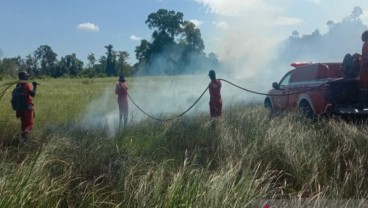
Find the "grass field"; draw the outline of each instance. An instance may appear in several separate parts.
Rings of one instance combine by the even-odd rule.
[[[232,102],[224,108],[224,116],[219,119],[210,119],[207,111],[198,108],[192,113],[175,120],[167,122],[158,122],[137,114],[130,115],[130,123],[126,129],[116,130],[111,134],[111,124],[100,119],[100,115],[107,114],[114,116],[116,109],[116,97],[112,94],[116,78],[100,78],[98,79],[53,79],[38,80],[41,84],[35,99],[36,107],[36,124],[31,136],[31,141],[24,143],[17,143],[19,131],[19,122],[15,117],[10,105],[10,90],[0,101],[0,207],[263,207],[267,204],[273,207],[283,203],[295,207],[308,203],[309,207],[337,207],[345,205],[357,207],[367,207],[368,183],[368,129],[366,123],[352,123],[334,119],[322,120],[317,123],[310,123],[293,114],[272,118],[259,103]],[[146,91],[146,95],[131,94],[139,101],[142,96],[147,96],[147,82],[163,84],[163,78],[149,77],[140,84],[129,78],[130,92],[136,92],[141,88]],[[166,111],[170,116],[178,112],[174,110],[162,111],[169,106],[161,106],[156,108],[161,116]],[[201,92],[202,88],[189,99],[188,103],[193,102]],[[87,121],[95,118],[101,121],[93,124]],[[163,93],[160,89],[155,89],[156,97]],[[198,105],[207,107],[207,99]],[[169,93],[168,98],[177,98]],[[180,82],[171,86],[181,86]],[[134,106],[130,104],[130,109],[134,111]],[[150,106],[149,112],[154,112]]]

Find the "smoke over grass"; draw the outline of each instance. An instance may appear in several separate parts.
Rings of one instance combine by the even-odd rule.
[[[112,89],[106,88],[104,90],[99,97],[90,103],[87,107],[82,123],[83,123],[88,127],[99,127],[104,126],[108,128],[109,128],[110,132],[114,132],[118,125],[118,109],[115,102],[113,102],[113,95],[115,88],[110,88]]]
[[[366,12],[354,17],[351,13],[357,3],[361,4],[363,12],[368,9],[368,4],[352,0],[350,8],[343,1],[337,1],[333,8],[327,3],[323,1],[243,1],[235,0],[227,1],[219,0],[215,1],[195,0],[207,7],[209,12],[213,13],[216,17],[213,24],[217,26],[211,33],[203,36],[207,42],[206,47],[208,51],[214,51],[218,56],[221,62],[221,69],[215,69],[217,73],[217,78],[222,78],[248,89],[265,93],[271,88],[271,83],[280,80],[285,73],[291,69],[290,63],[303,61],[314,62],[340,62],[346,53],[360,52],[361,46],[360,34],[367,28],[362,18],[366,17]],[[184,51],[174,47],[168,47],[160,54],[156,54],[148,66],[150,74],[160,74],[156,77],[137,77],[127,80],[130,86],[129,93],[136,103],[149,114],[158,118],[170,118],[179,114],[191,106],[207,86],[210,81],[207,76],[208,70],[214,68],[197,55],[183,55]],[[262,101],[265,97],[251,94],[223,82],[222,93],[225,114],[227,105],[241,102],[247,102]],[[116,105],[100,115],[115,118],[97,119],[116,123],[117,114],[116,97],[113,93],[114,87],[112,84],[107,97],[106,93],[100,98]],[[208,91],[202,99],[188,114],[208,113]],[[137,122],[147,117],[130,102],[130,122]],[[183,57],[191,57],[180,65],[180,69],[176,67]],[[334,24],[327,28],[326,21],[333,20]],[[191,75],[172,76],[178,72]],[[99,118],[99,116],[93,116],[88,119]],[[103,105],[97,104],[98,109]],[[315,9],[319,14],[314,14]],[[314,18],[318,17],[318,21]]]
[[[344,1],[334,1],[333,7],[329,1],[309,1],[305,0],[299,1],[272,1],[262,0],[258,1],[248,0],[243,1],[235,0],[218,0],[214,1],[202,0],[194,0],[207,8],[216,18],[215,24],[216,28],[208,35],[211,46],[206,46],[218,54],[221,61],[226,64],[226,69],[231,77],[242,79],[251,78],[257,80],[257,85],[251,86],[256,90],[269,86],[272,81],[278,81],[290,68],[290,63],[303,61],[314,62],[326,61],[331,62],[341,61],[346,53],[361,53],[361,44],[360,35],[366,28],[368,3],[356,0],[352,1],[348,4]],[[356,6],[360,7],[363,13],[354,17],[353,11]],[[293,32],[297,32],[296,41],[289,43]],[[326,24],[330,20],[335,24],[330,26]]]
[[[155,76],[128,78],[127,82],[129,86],[128,92],[130,96],[139,107],[148,114],[159,119],[167,119],[175,117],[189,108],[197,100],[207,87],[210,82],[210,80],[206,73],[199,75],[163,76]],[[115,84],[112,80],[111,83],[102,91],[100,96],[94,100],[89,104],[83,117],[83,123],[92,128],[104,126],[109,129],[111,133],[115,133],[118,126],[118,113],[117,95],[114,94]],[[221,91],[224,105],[223,109],[225,114],[228,106],[237,103],[254,102],[262,100],[264,96],[254,95],[223,82]],[[194,116],[200,114],[209,115],[209,93],[208,90],[199,101],[185,116]],[[129,100],[129,115],[128,120],[129,124],[136,123],[149,118],[143,113]],[[232,82],[242,86],[254,86],[257,84],[250,79],[245,82],[243,80],[233,79]],[[230,80],[227,74],[217,73],[218,78]]]

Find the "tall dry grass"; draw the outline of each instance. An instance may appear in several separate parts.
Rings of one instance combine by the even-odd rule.
[[[368,165],[366,153],[368,148],[367,124],[363,122],[349,122],[335,118],[322,120],[316,123],[311,123],[302,119],[299,115],[293,114],[276,117],[271,117],[263,107],[257,104],[235,104],[224,109],[224,116],[219,119],[210,119],[207,113],[199,113],[190,117],[186,116],[169,122],[157,122],[147,119],[130,125],[112,137],[107,126],[103,125],[87,129],[74,113],[54,113],[51,108],[40,114],[39,125],[36,129],[30,142],[22,143],[5,142],[16,138],[18,121],[9,118],[9,122],[0,122],[0,136],[2,143],[0,150],[0,207],[254,207],[261,206],[266,199],[271,203],[309,200],[315,203],[310,207],[321,207],[323,203],[330,205],[334,202],[352,199],[357,200],[357,207],[365,207]],[[45,106],[52,103],[61,108],[71,108],[56,96],[52,100],[46,99],[48,91],[41,91],[38,105]],[[94,94],[89,95],[75,104],[77,109],[82,108]],[[76,89],[84,84],[73,80],[64,80]],[[61,89],[62,99],[66,96],[78,96],[78,91],[64,93]],[[90,92],[103,90],[102,79],[100,85],[91,87]]]

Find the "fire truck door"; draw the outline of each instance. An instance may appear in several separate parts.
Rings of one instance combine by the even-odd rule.
[[[288,73],[283,77],[279,83],[279,89],[274,91],[276,92],[273,94],[278,95],[273,97],[274,103],[273,102],[275,110],[282,111],[286,110],[288,106],[288,101],[289,97],[288,92],[289,94],[290,81],[291,73]]]

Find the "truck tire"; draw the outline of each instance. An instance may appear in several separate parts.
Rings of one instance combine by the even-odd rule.
[[[264,106],[272,115],[274,113],[271,102],[269,99],[266,99],[264,102]]]
[[[299,110],[302,116],[307,119],[310,120],[315,120],[316,117],[311,106],[308,101],[304,100],[300,102],[299,106]]]

